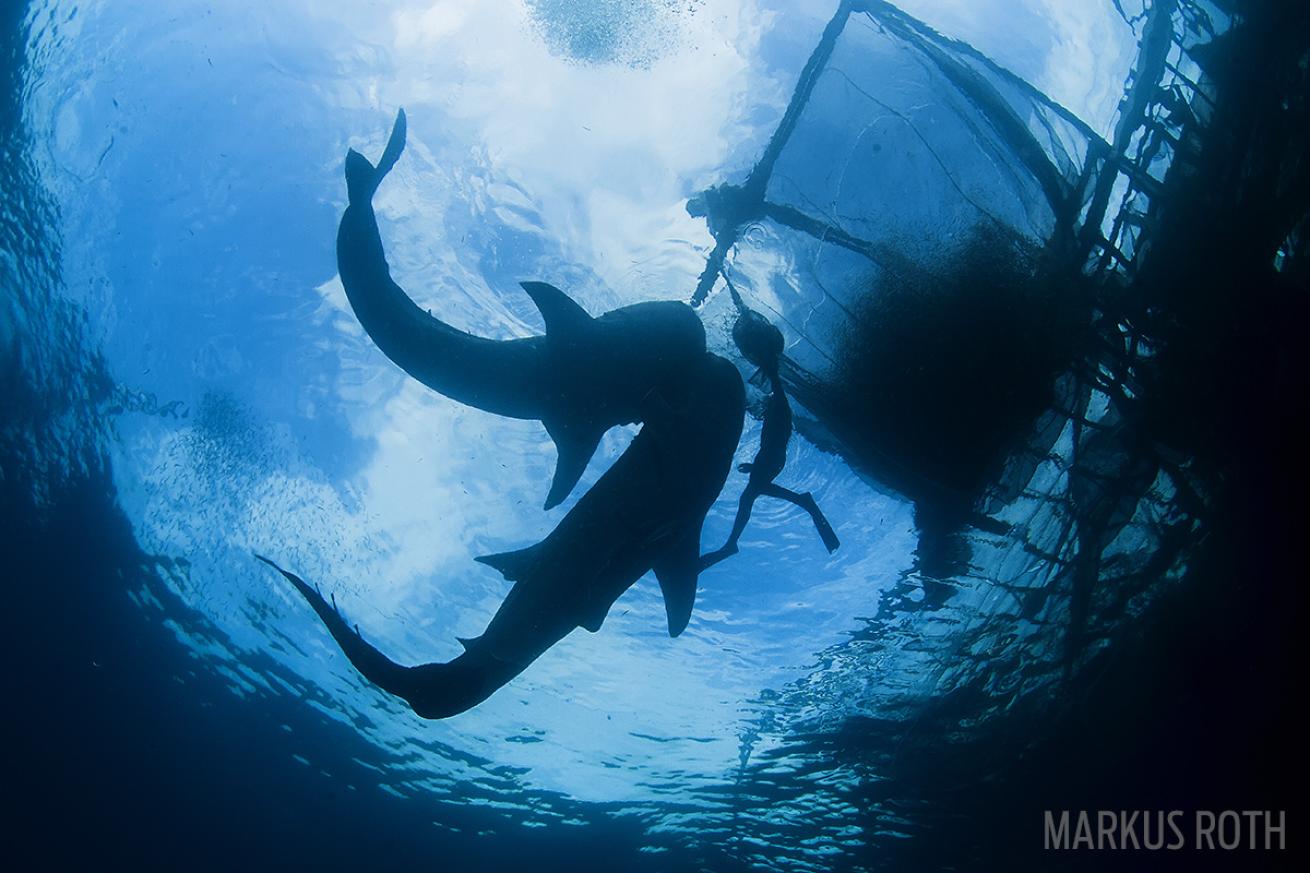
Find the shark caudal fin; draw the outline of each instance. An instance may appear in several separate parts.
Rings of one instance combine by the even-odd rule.
[[[286,570],[262,555],[255,553],[255,557],[283,576],[307,602],[354,667],[367,679],[390,693],[407,698],[409,690],[409,668],[397,664],[363,639],[357,628],[348,624],[337,608],[334,601],[326,600],[319,591],[297,575]]]
[[[597,425],[569,409],[563,409],[554,414],[543,417],[542,421],[556,446],[558,455],[555,474],[543,508],[548,510],[558,505],[571,493],[584,471],[607,428]],[[547,347],[561,350],[584,346],[593,327],[593,318],[577,303],[555,286],[541,282],[520,283],[539,310],[545,323]]]
[[[348,151],[345,167],[349,199],[351,203],[362,203],[370,201],[381,182],[395,165],[404,149],[407,133],[407,120],[403,108],[398,113],[386,147],[378,164],[375,168],[364,156],[354,149]]]

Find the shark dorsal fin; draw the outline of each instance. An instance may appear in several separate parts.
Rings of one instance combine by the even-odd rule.
[[[573,336],[590,325],[593,319],[580,305],[561,290],[550,284],[541,282],[521,282],[521,286],[528,294],[541,313],[545,323],[547,337],[566,337]]]
[[[548,510],[558,505],[569,495],[585,470],[606,429],[583,424],[565,424],[552,420],[544,420],[547,431],[555,443],[558,455],[554,477],[543,508]]]
[[[699,553],[700,527],[696,526],[677,539],[655,562],[653,568],[664,598],[669,633],[671,637],[678,637],[689,623],[695,600],[699,569]]]

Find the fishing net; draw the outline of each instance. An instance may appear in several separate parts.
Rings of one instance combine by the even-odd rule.
[[[1240,250],[1204,179],[1234,178],[1232,166],[1299,168],[1290,176],[1270,172],[1267,201],[1248,191],[1242,208],[1257,217],[1286,206],[1279,233],[1296,224],[1305,191],[1304,137],[1263,116],[1244,115],[1237,71],[1258,41],[1227,36],[1232,20],[1217,5],[1158,1],[1134,14],[1119,9],[1139,40],[1139,51],[1109,139],[973,49],[880,2],[842,3],[800,77],[790,107],[761,158],[745,178],[709,188],[688,207],[705,218],[716,241],[693,301],[712,324],[730,325],[739,304],[763,312],[788,338],[783,374],[803,437],[840,456],[873,486],[912,500],[920,540],[916,566],[885,594],[863,631],[822,654],[816,670],[770,702],[769,717],[743,738],[742,790],[768,795],[796,786],[780,773],[804,772],[822,786],[745,817],[742,833],[784,835],[789,828],[820,807],[829,810],[834,846],[858,838],[852,820],[877,834],[902,837],[916,832],[913,794],[924,810],[952,808],[951,795],[999,760],[1021,754],[1025,740],[1013,720],[1058,707],[1101,667],[1115,637],[1186,581],[1191,559],[1222,514],[1221,437],[1232,437],[1200,395],[1232,385],[1233,408],[1256,409],[1259,402],[1235,399],[1266,379],[1260,367],[1282,373],[1272,358],[1259,357],[1260,337],[1278,332],[1263,321],[1225,342],[1223,359],[1243,371],[1221,374],[1211,338],[1226,335],[1202,299],[1227,301],[1261,272],[1252,264],[1195,255],[1205,223],[1227,227],[1214,250]],[[1272,229],[1248,247],[1263,257],[1274,249],[1283,276],[1295,276],[1296,230],[1282,240]],[[1242,124],[1255,124],[1262,163],[1230,146]],[[1281,94],[1298,94],[1305,86],[1304,64],[1279,66]],[[988,724],[1010,724],[1009,740],[988,747]],[[960,739],[959,757],[942,747],[942,736]],[[1228,286],[1204,274],[1222,262]],[[901,772],[931,787],[894,785]],[[920,756],[915,736],[933,737]],[[1290,98],[1290,111],[1304,112],[1304,100]],[[975,821],[989,822],[985,810],[969,810]],[[807,863],[804,849],[787,863]]]

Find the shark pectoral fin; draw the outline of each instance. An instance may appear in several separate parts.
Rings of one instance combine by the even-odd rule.
[[[567,497],[580,478],[606,429],[592,423],[564,397],[560,397],[561,405],[542,417],[543,423],[556,445],[558,454],[556,470],[544,507],[548,510],[558,505]],[[584,347],[589,341],[594,320],[584,309],[561,290],[547,283],[531,281],[520,283],[541,313],[546,327],[546,349],[558,353],[567,349]],[[551,365],[560,366],[560,358],[556,357]]]
[[[689,623],[695,599],[699,569],[699,525],[695,530],[680,538],[656,561],[653,568],[661,589],[665,604],[669,633],[672,638],[680,635]]]
[[[523,549],[476,557],[475,561],[488,565],[501,572],[505,579],[512,581],[519,581],[529,574],[535,565],[542,543],[538,543]]]
[[[579,424],[571,423],[565,424],[552,419],[544,419],[543,423],[556,446],[558,457],[553,481],[544,506],[546,510],[554,508],[569,495],[585,470],[604,433],[604,429],[593,426],[588,423]]]
[[[541,313],[545,324],[548,342],[553,337],[556,342],[562,340],[568,342],[580,332],[589,328],[593,321],[592,317],[577,303],[561,290],[547,283],[531,281],[520,283],[521,287],[526,291]]]

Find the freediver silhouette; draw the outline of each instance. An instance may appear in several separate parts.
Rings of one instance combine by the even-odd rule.
[[[550,510],[566,498],[576,484],[604,433],[615,425],[644,422],[641,400],[653,390],[669,394],[686,381],[706,347],[704,328],[692,307],[677,301],[643,302],[623,307],[593,318],[561,290],[542,282],[520,283],[544,317],[546,336],[500,341],[473,336],[438,320],[416,305],[391,278],[371,198],[404,150],[407,122],[401,109],[377,168],[353,148],[348,151],[345,168],[349,203],[341,221],[337,241],[338,266],[345,292],[362,326],[381,351],[407,373],[433,390],[461,403],[507,417],[541,420],[558,449],[557,467],[544,507]]]
[[[407,666],[395,663],[364,639],[315,588],[265,557],[257,556],[288,579],[313,608],[350,661],[363,676],[387,692],[403,698],[419,716],[435,719],[456,715],[482,702],[578,626],[597,632],[614,601],[648,571],[654,571],[664,596],[669,634],[676,637],[686,628],[694,605],[699,569],[699,544],[704,519],[727,478],[743,424],[745,391],[736,368],[724,359],[703,351],[690,371],[693,378],[670,398],[652,393],[645,398],[646,422],[630,445],[544,540],[526,549],[476,558],[515,583],[481,636],[461,641],[465,651],[449,662]]]
[[[345,167],[350,200],[338,236],[338,262],[346,293],[363,326],[385,354],[415,378],[458,401],[510,417],[542,419],[561,452],[546,508],[567,497],[604,431],[616,423],[641,421],[642,427],[629,446],[543,541],[524,549],[478,558],[515,583],[480,637],[462,641],[464,652],[449,662],[407,666],[397,664],[369,643],[314,586],[262,556],[255,556],[281,573],[310,604],[349,660],[366,679],[406,701],[425,718],[449,717],[479,704],[577,626],[597,632],[615,599],[652,569],[663,593],[670,636],[680,635],[691,617],[700,565],[700,540],[704,519],[725,483],[743,426],[746,393],[735,365],[705,350],[704,331],[694,311],[683,303],[641,303],[592,318],[559,290],[542,283],[522,283],[546,320],[547,336],[500,342],[475,337],[448,326],[420,310],[390,278],[371,202],[372,195],[403,149],[406,119],[401,112],[377,168],[351,149]]]
[[[725,544],[717,550],[701,556],[701,570],[705,569],[739,552],[738,542],[749,520],[755,501],[762,495],[788,501],[805,510],[810,516],[822,541],[830,553],[841,546],[837,536],[810,493],[798,493],[777,485],[773,481],[785,466],[787,445],[793,431],[791,410],[782,386],[779,368],[784,342],[781,332],[759,313],[746,307],[730,284],[734,302],[738,304],[739,314],[733,328],[734,342],[745,358],[757,366],[770,383],[771,391],[766,400],[759,449],[753,462],[739,465],[738,470],[750,476],[741,496],[731,532]]]

